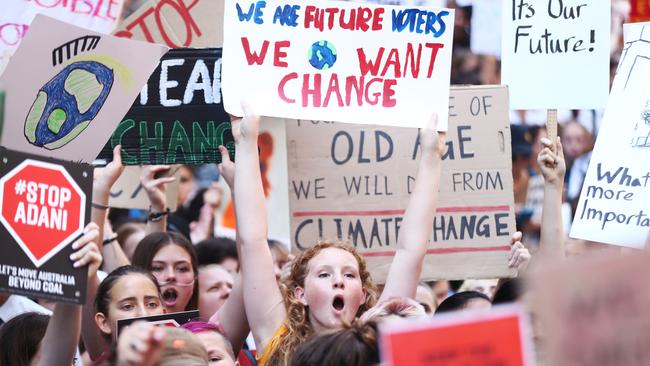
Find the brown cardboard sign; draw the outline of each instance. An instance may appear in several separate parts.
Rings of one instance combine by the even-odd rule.
[[[617,257],[601,256],[551,267],[546,266],[545,271],[538,273],[534,281],[534,296],[531,301],[543,332],[543,343],[547,348],[546,352],[548,359],[545,364],[558,366],[581,365],[599,366],[620,365],[650,365],[650,353],[647,346],[650,339],[650,319],[647,314],[650,303],[650,292],[645,283],[650,274],[649,257],[647,253],[640,253]]]
[[[164,44],[171,48],[192,47],[200,48],[211,47],[221,47],[223,42],[223,0],[150,0],[144,4],[117,27],[113,35],[153,43]]]
[[[140,182],[140,178],[143,168],[140,166],[127,166],[113,186],[112,186],[109,198],[109,207],[148,210],[151,204],[143,187]],[[170,174],[176,176],[177,180],[166,185],[166,198],[167,206],[171,211],[175,211],[177,207],[178,188],[179,180],[179,171],[177,167]]]
[[[287,124],[289,190],[291,218],[291,235],[293,250],[298,251],[314,245],[318,239],[349,239],[366,257],[374,279],[380,283],[384,281],[396,249],[396,241],[410,192],[413,187],[419,158],[418,133],[416,129],[381,126],[355,125],[316,121],[297,120]],[[423,271],[423,280],[511,277],[515,273],[507,267],[510,237],[515,230],[507,88],[503,86],[483,86],[479,87],[452,87],[450,97],[449,126],[443,160],[439,201]]]

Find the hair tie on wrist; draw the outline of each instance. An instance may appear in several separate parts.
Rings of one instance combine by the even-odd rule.
[[[93,202],[91,204],[92,208],[101,209],[109,209],[110,207],[106,205],[101,204]]]

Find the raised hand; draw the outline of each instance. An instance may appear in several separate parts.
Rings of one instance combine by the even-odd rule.
[[[94,175],[94,179],[93,186],[95,190],[100,190],[108,192],[123,172],[124,168],[121,157],[121,145],[119,145],[114,148],[113,153],[113,160],[109,163],[103,168],[97,169]]]
[[[438,119],[437,114],[434,113],[430,118],[426,127],[425,128],[421,128],[419,132],[420,146],[421,153],[425,156],[441,158],[444,149],[445,139],[445,132],[437,132],[437,125]]]
[[[518,231],[512,235],[511,240],[511,250],[508,259],[508,267],[512,268],[516,268],[520,272],[525,271],[529,264],[531,259],[531,255],[528,249],[524,247],[521,241],[522,237],[522,233]]]
[[[563,183],[566,170],[566,165],[563,153],[563,148],[559,136],[554,144],[548,138],[542,138],[540,141],[544,147],[540,152],[537,158],[542,174],[546,183],[555,184],[561,184]]]
[[[242,103],[242,107],[244,114],[243,118],[232,121],[232,133],[236,144],[245,143],[252,143],[257,145],[257,140],[259,133],[260,118],[253,110],[250,105],[246,103]]]
[[[153,209],[159,212],[166,210],[166,184],[176,181],[176,177],[172,176],[162,176],[158,178],[156,176],[166,173],[172,168],[166,165],[152,165],[144,168],[140,178],[141,183],[147,194]]]
[[[88,277],[90,278],[95,275],[102,262],[102,256],[96,242],[99,237],[99,228],[95,223],[91,222],[84,229],[84,234],[72,243],[72,248],[76,251],[70,255],[70,260],[74,261],[73,267],[77,268],[88,265]]]

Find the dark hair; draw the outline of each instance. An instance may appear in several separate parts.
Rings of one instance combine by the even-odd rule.
[[[216,237],[214,238],[207,239],[198,243],[195,248],[199,261],[199,266],[214,264],[221,264],[226,258],[232,258],[238,261],[238,256],[236,242],[230,238],[222,237]]]
[[[156,232],[147,235],[141,240],[133,254],[132,263],[133,265],[150,271],[152,265],[153,259],[160,249],[168,245],[176,245],[184,249],[190,257],[194,275],[198,276],[198,262],[195,250],[190,241],[180,234],[175,232]],[[184,310],[194,310],[198,308],[198,298],[199,294],[198,285],[198,278],[194,282],[192,297]]]
[[[485,295],[479,292],[475,291],[463,291],[450,296],[440,303],[435,312],[435,314],[463,309],[469,301],[476,299],[482,299],[491,302],[489,298]]]
[[[504,281],[495,292],[492,302],[495,306],[496,304],[511,303],[517,301],[524,293],[525,289],[522,281],[518,278],[513,278]]]
[[[46,331],[50,316],[32,312],[28,312],[17,316],[5,323],[0,329],[0,362],[0,366],[28,366],[39,349],[40,343],[44,336]]]
[[[377,328],[374,322],[363,323],[356,321],[352,325],[346,326],[342,329],[312,336],[305,342],[298,346],[291,360],[291,366],[336,366],[340,365],[361,366],[379,364],[379,356],[377,338]]]
[[[146,277],[152,281],[160,294],[160,290],[157,281],[150,272],[142,268],[131,265],[126,265],[117,268],[108,274],[108,276],[102,281],[97,289],[94,304],[95,313],[101,313],[108,316],[109,304],[111,300],[111,291],[116,282],[123,277],[132,274],[140,274]]]
[[[145,224],[137,222],[129,222],[122,224],[116,233],[118,243],[122,248],[126,239],[135,233],[140,232],[138,231],[146,232],[146,228]]]

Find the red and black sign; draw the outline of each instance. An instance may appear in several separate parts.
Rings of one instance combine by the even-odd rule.
[[[92,165],[46,158],[0,148],[0,238],[3,244],[2,253],[0,257],[0,291],[14,293],[32,297],[41,297],[53,300],[81,304],[86,300],[87,268],[73,268],[73,262],[68,257],[74,252],[70,244],[81,235],[85,226],[90,220],[90,209],[93,175]]]
[[[118,337],[122,328],[136,321],[144,321],[153,323],[159,326],[179,327],[188,322],[199,319],[199,311],[197,310],[178,312],[152,316],[123,319],[117,320]]]

